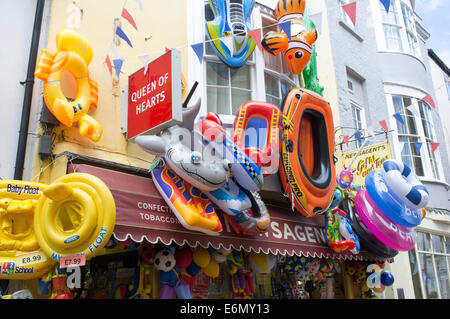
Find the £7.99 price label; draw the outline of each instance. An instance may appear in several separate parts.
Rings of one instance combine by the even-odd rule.
[[[60,268],[73,267],[84,266],[86,263],[86,256],[83,254],[79,255],[69,256],[62,256],[60,259]]]

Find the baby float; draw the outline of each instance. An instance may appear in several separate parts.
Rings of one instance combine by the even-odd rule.
[[[62,256],[85,255],[87,260],[92,257],[107,244],[115,225],[116,209],[114,199],[109,189],[98,177],[84,173],[73,173],[62,176],[46,187],[37,204],[35,212],[34,227],[37,239],[41,247],[50,258],[59,261]]]
[[[39,183],[15,180],[0,180],[0,279],[27,279],[38,278],[44,275],[56,262],[49,258],[41,248],[37,239],[33,227],[36,205],[43,191],[47,185]]]
[[[234,128],[231,136],[236,145],[246,153],[262,170],[263,176],[267,176],[278,172],[280,143],[279,140],[279,129],[281,114],[280,109],[271,103],[250,101],[242,104],[237,113],[234,123]]]
[[[320,96],[314,92],[294,87],[287,95],[283,104],[284,121],[279,174],[283,188],[296,210],[307,217],[311,217],[323,213],[328,207],[334,195],[336,177],[333,157],[334,147],[334,137],[332,113],[329,104]]]
[[[260,167],[246,154],[236,145],[222,127],[222,122],[217,114],[213,113],[208,113],[206,117],[200,119],[198,126],[200,132],[215,150],[217,155],[228,162],[232,173],[237,183],[246,189],[252,191],[257,191],[262,188],[263,178]]]
[[[180,222],[186,229],[202,232],[211,235],[219,235],[222,231],[222,225],[216,213],[213,205],[206,195],[197,188],[185,181],[174,172],[167,164],[165,158],[161,158],[159,165],[155,167],[152,171],[153,182],[172,211],[176,216]]]
[[[247,60],[255,48],[256,42],[247,34],[252,28],[250,24],[250,18],[255,0],[217,0],[215,1],[209,1],[209,5],[214,16],[214,19],[206,22],[206,33],[211,41],[211,45],[219,58],[226,64],[231,67],[236,68],[242,66]],[[224,40],[224,36],[228,41]]]
[[[290,27],[291,33],[289,37],[284,31],[279,32],[271,31],[265,34],[261,42],[263,48],[270,54],[276,56],[281,53],[283,53],[287,64],[290,70],[294,74],[300,74],[308,63],[311,57],[313,48],[312,47],[317,38],[317,33],[315,29],[307,31],[304,25],[303,17],[305,9],[305,0],[279,0],[275,8],[275,16],[279,23],[291,22]]]
[[[97,121],[87,114],[90,108],[96,110],[98,102],[98,88],[97,83],[90,79],[89,74],[88,67],[93,57],[93,50],[91,45],[83,36],[72,30],[64,29],[59,31],[56,37],[57,49],[55,53],[50,52],[46,49],[42,50],[35,72],[35,76],[45,82],[43,90],[44,99],[51,113],[63,124],[69,127],[74,123],[78,122],[80,134],[96,142],[102,137],[102,127]],[[61,79],[65,71],[69,72],[75,78],[77,85],[77,95],[73,101],[69,101],[64,94],[61,85]]]

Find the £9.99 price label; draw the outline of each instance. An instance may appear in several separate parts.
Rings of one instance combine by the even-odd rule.
[[[29,254],[25,254],[20,256],[17,256],[16,259],[17,266],[25,266],[34,264],[44,262],[48,259],[47,258],[46,254],[42,251],[37,251],[39,252],[34,252]]]
[[[60,268],[72,267],[83,266],[86,264],[86,256],[83,254],[79,255],[69,256],[62,256],[60,259]]]

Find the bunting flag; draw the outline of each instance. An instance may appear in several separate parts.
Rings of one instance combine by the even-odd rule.
[[[405,146],[405,142],[402,142],[400,140],[396,146],[397,150],[398,150],[400,155],[402,154],[404,146]]]
[[[423,98],[422,100],[426,102],[432,106],[434,108],[435,108],[435,104],[433,99],[429,93],[428,95]]]
[[[323,18],[322,12],[318,12],[316,13],[310,14],[309,17],[312,21],[313,22],[318,33],[321,33],[322,22],[322,18]]]
[[[112,66],[111,61],[108,55],[107,54],[105,61],[106,64],[110,74],[112,77]]]
[[[359,143],[361,143],[361,132],[357,131],[355,132],[355,136]]]
[[[433,142],[432,145],[432,153],[434,153],[437,148],[440,144],[441,143]]]
[[[256,29],[249,31],[248,32],[248,33],[250,36],[256,43],[256,44],[261,51],[263,51],[263,48],[261,42],[261,28],[257,29]]]
[[[386,121],[387,120],[383,120],[378,123],[383,127],[383,128],[386,133],[388,133],[389,129],[388,131],[388,127]]]
[[[415,117],[419,117],[418,113],[417,112],[417,108],[416,110],[415,104],[412,104],[406,107],[406,109],[412,113]]]
[[[123,8],[121,16],[127,20],[137,31],[138,29],[134,20],[130,13],[124,8]]]
[[[289,19],[288,21],[281,23],[279,23],[279,25],[281,28],[286,34],[289,40],[291,40],[291,22]]]
[[[117,48],[114,44],[114,42],[111,46],[111,50],[117,58],[122,59],[120,60],[125,60],[124,58],[117,49]]]
[[[380,0],[380,1],[383,5],[387,13],[389,13],[390,4],[390,0]]]
[[[119,59],[114,59],[113,61],[117,77],[119,77],[120,76],[120,72],[123,64],[123,60]]]
[[[345,135],[347,136],[344,136],[345,144],[346,142],[346,146],[348,149],[349,143],[349,136]]]
[[[393,114],[394,118],[398,121],[404,125],[405,125],[405,123],[401,115],[399,114],[401,113],[396,112],[398,113]]]
[[[122,29],[118,26],[116,30],[116,34],[125,41],[127,42],[129,46],[133,48],[132,44],[131,42]]]
[[[352,22],[354,26],[356,22],[356,1],[345,5],[342,5],[342,8],[346,13]]]
[[[144,71],[144,76],[147,73],[148,65],[150,61],[150,58],[148,54],[141,54],[143,55],[139,55],[138,57],[142,63],[145,68]]]
[[[140,9],[143,10],[143,6],[141,0],[135,0],[139,5]]]
[[[204,50],[204,42],[202,42],[195,44],[191,45],[192,48],[198,57],[200,62],[201,63],[202,63]]]
[[[415,149],[418,155],[419,153],[420,155],[421,146],[422,148],[422,143],[418,142],[416,142],[415,144],[414,142]]]

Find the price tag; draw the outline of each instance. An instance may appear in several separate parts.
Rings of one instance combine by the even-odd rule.
[[[83,253],[82,255],[66,256],[62,256],[60,259],[60,268],[74,267],[83,266],[86,264],[86,257]]]
[[[16,257],[16,260],[17,266],[25,266],[34,264],[42,262],[46,262],[47,258],[46,254],[42,251],[38,251],[33,253],[21,255]]]

